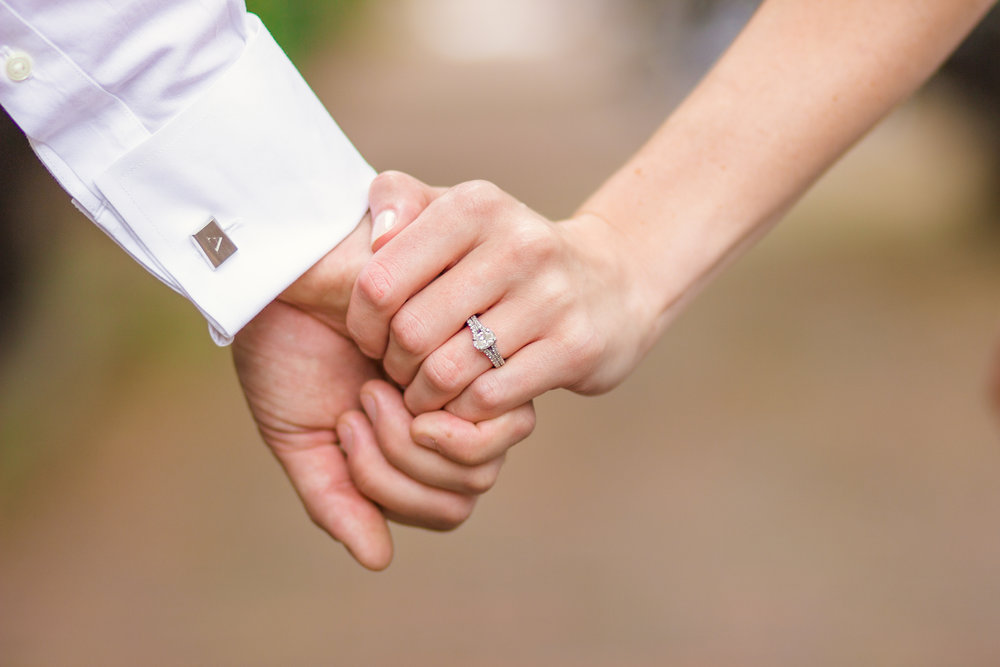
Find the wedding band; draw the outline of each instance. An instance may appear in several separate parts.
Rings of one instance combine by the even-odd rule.
[[[493,331],[483,325],[478,319],[476,315],[472,315],[466,322],[472,333],[473,344],[476,349],[482,351],[489,359],[495,368],[501,367],[505,362],[496,347],[496,337]]]

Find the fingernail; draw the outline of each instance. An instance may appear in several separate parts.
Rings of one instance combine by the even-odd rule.
[[[371,243],[373,243],[381,236],[392,229],[395,225],[397,220],[397,215],[395,211],[391,209],[383,210],[375,219],[372,229]]]
[[[365,411],[370,421],[374,423],[376,419],[376,403],[372,395],[366,393],[361,395],[361,401]]]
[[[438,445],[437,441],[433,438],[425,434],[421,434],[416,436],[415,441],[420,445],[426,448],[436,451],[438,450]]]
[[[354,438],[353,432],[350,426],[343,424],[337,430],[342,450],[348,455],[350,455],[353,448],[354,442],[353,438]]]

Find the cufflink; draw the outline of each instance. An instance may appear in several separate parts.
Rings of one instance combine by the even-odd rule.
[[[195,241],[215,270],[237,251],[237,247],[219,226],[213,217],[200,231],[193,235]]]

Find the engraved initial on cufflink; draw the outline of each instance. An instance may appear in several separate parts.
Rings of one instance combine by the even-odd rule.
[[[237,251],[237,247],[219,226],[214,217],[199,231],[192,236],[214,268],[218,268],[222,264]]]

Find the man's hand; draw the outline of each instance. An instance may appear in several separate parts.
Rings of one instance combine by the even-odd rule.
[[[236,336],[233,348],[235,365],[250,408],[262,436],[287,473],[313,522],[345,545],[362,566],[382,570],[392,559],[392,545],[386,520],[446,531],[460,525],[472,512],[478,495],[489,489],[497,478],[507,447],[529,435],[534,425],[534,413],[530,403],[487,423],[472,424],[444,412],[430,412],[414,418],[405,408],[399,389],[382,380],[377,364],[364,356],[353,343],[310,314],[276,300]],[[439,449],[468,452],[464,462],[457,463],[439,454]]]
[[[342,335],[347,336],[345,323],[347,310],[356,277],[372,255],[369,245],[372,225],[370,216],[366,215],[352,232],[280,295],[278,300],[292,305],[308,313]]]
[[[312,520],[345,546],[363,566],[382,570],[392,559],[392,544],[386,521],[378,507],[360,493],[352,481],[345,456],[337,445],[336,422],[340,415],[359,406],[359,391],[364,382],[379,375],[374,363],[363,356],[354,345],[320,322],[292,306],[277,301],[266,308],[237,335],[233,345],[234,363],[251,411],[263,438],[287,473]]]
[[[345,323],[349,303],[356,278],[373,254],[417,217],[429,204],[447,190],[421,184],[417,188],[413,179],[398,172],[389,172],[380,176],[373,185],[372,195],[387,199],[390,191],[396,195],[392,209],[382,206],[379,212],[387,215],[377,216],[374,228],[370,215],[365,216],[355,230],[279,296],[279,300],[289,303],[309,313],[343,335],[347,335]]]

